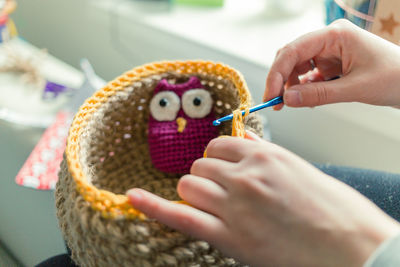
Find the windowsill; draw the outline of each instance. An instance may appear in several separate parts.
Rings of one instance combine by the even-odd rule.
[[[374,106],[360,103],[338,103],[340,104],[328,105],[319,107],[321,110],[331,114],[331,115],[361,126],[367,130],[371,131],[390,139],[395,142],[400,142],[400,110],[395,108],[389,107]]]
[[[108,11],[117,16],[123,16],[144,24],[174,35],[187,39],[221,52],[230,54],[261,66],[268,67],[273,60],[278,49],[303,34],[324,27],[324,8],[323,1],[315,0],[307,0],[310,4],[299,14],[282,17],[267,14],[268,10],[265,7],[265,0],[226,0],[223,8],[207,8],[184,6],[172,6],[170,10],[160,11],[155,11],[151,4],[147,6],[140,2],[126,1],[117,2],[108,0],[95,1],[91,4]]]

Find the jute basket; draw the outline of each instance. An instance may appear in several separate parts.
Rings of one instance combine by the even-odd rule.
[[[154,167],[150,156],[148,140],[149,104],[155,89],[162,79],[178,84],[187,82],[193,76],[197,77],[204,89],[210,92],[213,102],[212,110],[217,118],[227,115],[236,110],[234,123],[227,122],[218,127],[218,134],[244,136],[244,127],[262,136],[262,125],[258,118],[251,114],[244,119],[244,125],[238,109],[247,109],[251,103],[251,97],[244,79],[237,71],[223,64],[203,61],[176,61],[154,63],[135,68],[119,77],[98,91],[83,104],[75,117],[69,132],[67,146],[56,189],[56,198],[57,214],[63,235],[72,253],[72,259],[81,266],[242,266],[238,262],[223,255],[204,241],[196,240],[145,216],[129,204],[125,193],[129,188],[138,187],[148,190],[172,201],[177,201],[176,185],[182,174],[163,172]]]

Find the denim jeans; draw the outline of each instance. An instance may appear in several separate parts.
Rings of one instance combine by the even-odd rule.
[[[332,176],[354,188],[373,202],[389,215],[398,221],[400,221],[400,174],[396,174],[379,171],[349,167],[331,165],[327,164],[323,165],[319,164],[313,164],[319,169],[325,173]]]

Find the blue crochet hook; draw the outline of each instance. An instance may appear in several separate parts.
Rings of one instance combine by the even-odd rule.
[[[249,109],[249,113],[250,113],[269,107],[279,104],[283,102],[283,100],[282,96],[278,96],[280,97],[276,97],[268,101],[261,104],[255,106]],[[218,126],[222,123],[220,122],[228,121],[233,119],[233,114],[231,114],[213,121],[213,125],[216,126]],[[243,116],[245,114],[245,110],[243,110],[242,113]]]

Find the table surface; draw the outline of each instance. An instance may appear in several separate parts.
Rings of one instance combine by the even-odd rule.
[[[58,227],[55,208],[54,191],[41,191],[19,186],[15,182],[15,177],[43,133],[44,129],[20,125],[0,120],[0,233],[0,241],[24,266],[32,266],[52,256],[65,252],[65,248],[61,233]],[[47,69],[55,75],[62,73],[66,79],[70,78],[70,81],[74,81],[78,84],[82,77],[81,73],[57,59],[49,55],[45,59],[46,65],[52,67]],[[26,53],[36,53],[38,49],[20,40],[19,44]]]

